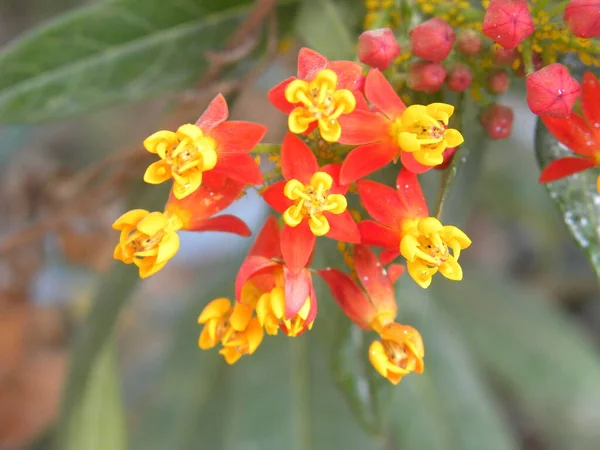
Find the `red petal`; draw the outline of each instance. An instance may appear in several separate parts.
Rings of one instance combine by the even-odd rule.
[[[339,270],[329,268],[317,272],[328,285],[333,297],[345,314],[355,323],[360,327],[364,329],[370,329],[369,324],[376,315],[376,310],[359,287],[350,277]]]
[[[586,71],[583,76],[582,85],[582,106],[583,114],[593,127],[600,127],[600,82],[596,76],[590,71]]]
[[[318,163],[316,158],[312,151],[301,139],[289,131],[284,138],[281,151],[281,167],[283,176],[287,180],[296,179],[305,184],[309,183],[310,179],[314,173],[318,171]]]
[[[310,288],[311,308],[307,317],[306,322],[308,324],[312,323],[315,319],[317,314],[318,308],[318,303],[317,299],[316,294],[312,280],[312,276],[309,271],[310,283]]]
[[[413,173],[417,174],[421,174],[431,170],[434,166],[427,166],[420,163],[415,159],[412,153],[401,151],[401,161],[404,168]]]
[[[566,157],[564,158],[560,158],[553,161],[547,166],[543,170],[539,178],[539,183],[545,183],[557,180],[591,168],[596,165],[592,159],[573,157]]]
[[[364,177],[382,168],[393,160],[397,150],[386,142],[376,142],[378,143],[369,144],[357,147],[348,154],[342,166],[341,177],[342,182],[348,184]]]
[[[289,207],[293,205],[293,201],[287,198],[283,193],[285,185],[287,182],[284,180],[276,183],[267,188],[262,194],[263,198],[267,204],[277,212],[282,213]]]
[[[396,311],[397,308],[392,284],[385,270],[371,249],[363,245],[357,245],[354,249],[354,253],[355,269],[359,279],[367,292],[373,305],[378,310]]]
[[[226,153],[218,155],[217,163],[213,171],[219,173],[248,185],[257,185],[263,183],[263,179],[261,171],[257,163],[249,154],[243,153]]]
[[[262,271],[280,266],[280,264],[269,259],[259,256],[249,256],[244,261],[240,267],[235,282],[235,291],[236,299],[239,299],[243,286],[248,279]]]
[[[333,70],[338,76],[337,89],[348,89],[352,91],[356,91],[359,89],[360,81],[362,77],[362,65],[358,63],[349,61],[333,61],[328,64],[327,68]],[[357,91],[353,93],[357,96]]]
[[[391,282],[391,283],[395,283],[400,276],[404,274],[406,267],[400,264],[390,264],[387,269],[388,276]]]
[[[250,256],[260,256],[271,259],[274,258],[279,259],[283,259],[280,246],[280,231],[278,223],[274,216],[270,215],[265,222],[248,254]]]
[[[317,71],[327,68],[328,63],[328,59],[324,56],[315,51],[308,48],[302,48],[299,53],[298,57],[297,76],[299,79],[308,80],[313,78]]]
[[[345,195],[349,187],[348,183],[344,184],[340,184],[340,175],[342,164],[329,164],[320,168],[319,171],[328,173],[332,177],[333,181],[332,187],[329,191],[329,193],[334,194],[340,194]]]
[[[337,214],[326,213],[324,214],[329,222],[331,228],[326,236],[332,239],[350,243],[360,243],[361,241],[360,232],[357,225],[349,212],[346,211],[341,214],[335,215]]]
[[[399,117],[407,107],[405,105],[381,72],[377,69],[371,69],[368,74],[365,83],[365,94],[368,100],[378,109],[392,119]]]
[[[576,114],[572,113],[568,118],[557,118],[546,116],[541,116],[541,120],[555,138],[573,151],[583,156],[589,156],[594,154],[598,148],[598,143],[595,139],[593,134],[584,118]]]
[[[296,273],[284,266],[283,270],[284,280],[285,302],[285,317],[289,319],[293,318],[304,305],[311,292],[311,278],[309,270],[301,270]]]
[[[286,225],[283,229],[281,237],[281,248],[285,263],[289,267],[292,272],[296,273],[303,269],[308,263],[316,241],[316,236],[310,230],[307,221],[304,221],[297,226],[293,228]]]
[[[246,237],[250,236],[251,232],[247,225],[242,220],[235,216],[231,215],[222,215],[216,217],[210,218],[203,221],[199,222],[192,227],[185,229],[188,231],[209,231],[226,232],[235,234]]]
[[[222,94],[218,94],[211,102],[207,108],[197,121],[194,123],[206,133],[210,131],[228,118],[229,113],[226,101]]]
[[[398,249],[388,249],[383,251],[379,254],[380,258],[380,259],[383,264],[388,264],[397,258],[400,254]]]
[[[368,220],[363,220],[358,225],[361,236],[361,244],[374,246],[378,247],[395,249],[396,251],[399,249],[400,241],[400,233],[388,227],[386,227],[376,222]]]
[[[401,201],[408,213],[407,218],[426,217],[429,215],[427,204],[424,196],[417,176],[413,173],[407,170],[401,169],[398,174],[396,181],[396,188]]]
[[[248,152],[253,149],[255,145],[259,143],[264,136],[267,130],[266,126],[256,123],[240,121],[227,121],[218,125],[209,135],[217,141],[217,150],[219,154],[227,153]]]
[[[288,102],[285,97],[285,91],[290,82],[298,78],[294,77],[289,77],[274,87],[267,93],[267,97],[273,106],[279,110],[287,115],[291,113],[294,108],[294,105]]]
[[[343,144],[354,145],[358,145],[386,140],[389,138],[388,132],[388,128],[390,124],[389,120],[380,114],[369,111],[361,110],[356,109],[352,114],[343,115],[339,118],[339,122],[342,128],[342,133],[339,142]]]
[[[359,196],[363,205],[371,217],[382,224],[394,229],[400,229],[402,220],[407,217],[406,205],[401,200],[396,190],[386,185],[369,180],[362,180],[357,183]]]

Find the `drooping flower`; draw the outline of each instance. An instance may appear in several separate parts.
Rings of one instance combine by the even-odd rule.
[[[527,102],[530,109],[534,114],[562,118],[567,117],[570,113],[574,104],[580,93],[580,84],[569,73],[568,69],[564,65],[557,63],[553,63],[539,70],[528,76],[526,80],[527,96]]]
[[[404,376],[411,372],[422,373],[424,369],[424,347],[422,338],[419,332],[413,327],[396,323],[391,323],[382,329],[380,333],[381,341],[376,341],[371,344],[369,351],[369,357],[372,364],[379,373],[393,384],[398,384]]]
[[[270,90],[267,97],[276,108],[288,115],[288,125],[291,132],[298,134],[309,132],[318,126],[323,139],[329,142],[337,142],[341,133],[339,118],[350,113],[355,110],[357,102],[361,103],[361,95],[358,91],[358,84],[361,77],[362,68],[360,64],[348,61],[330,61],[319,53],[304,47],[299,54],[297,76],[288,78]]]
[[[516,47],[535,31],[535,26],[526,0],[491,0],[486,12],[482,26],[482,30],[483,34],[507,49],[512,49]]]
[[[600,37],[600,0],[571,0],[566,6],[564,13],[564,21],[567,25],[570,31],[576,36],[583,38],[596,38]]]
[[[409,35],[413,54],[426,60],[438,63],[443,61],[449,54],[455,41],[455,34],[451,26],[445,21],[439,18],[432,18],[416,26],[410,31]]]
[[[429,217],[428,209],[416,175],[403,169],[399,173],[396,183],[397,189],[369,180],[362,180],[357,183],[359,196],[365,208],[374,221],[364,219],[359,225],[363,244],[385,248],[381,255],[381,259],[384,263],[394,260],[400,253],[407,261],[407,267],[409,274],[421,287],[426,288],[430,285],[432,278],[438,271],[447,278],[453,280],[461,280],[463,275],[458,259],[462,250],[470,246],[471,241],[458,227],[442,225],[437,218]]]
[[[184,124],[175,132],[163,130],[155,133],[143,141],[146,150],[159,156],[160,160],[150,165],[144,175],[144,181],[153,184],[159,184],[173,178],[173,192],[176,198],[181,199],[191,194],[201,186],[205,174],[212,172],[224,175],[245,184],[254,185],[262,183],[262,175],[258,166],[254,160],[248,153],[263,137],[267,128],[260,124],[238,121],[228,121],[228,108],[224,97],[219,94],[211,103],[195,124]]]
[[[492,103],[484,108],[479,115],[479,120],[483,127],[488,137],[492,139],[505,139],[511,135],[514,116],[512,108],[500,104]]]
[[[401,53],[401,48],[392,30],[388,28],[381,28],[363,32],[359,37],[359,59],[362,63],[374,68],[381,70],[386,70],[390,65]]]
[[[413,105],[407,108],[380,71],[374,69],[369,72],[365,84],[365,93],[368,99],[379,112],[357,111],[351,116],[341,119],[344,131],[339,142],[358,146],[348,154],[343,164],[340,176],[341,182],[347,184],[359,179],[383,167],[399,158],[406,169],[415,173],[422,173],[443,162],[443,153],[447,148],[456,147],[465,140],[457,130],[448,128],[448,121],[454,110],[451,105],[436,103],[427,106]]]
[[[284,180],[269,187],[263,194],[265,201],[274,209],[282,214],[285,224],[281,239],[281,245],[284,258],[293,272],[301,270],[307,263],[314,248],[317,236],[325,236],[345,242],[358,243],[360,239],[358,228],[347,208],[347,202],[345,196],[348,186],[340,184],[339,179],[340,164],[333,164],[319,168],[317,160],[310,148],[298,137],[289,132],[284,139],[281,152],[281,167]]]
[[[541,120],[553,136],[560,142],[572,150],[578,156],[558,158],[543,169],[539,179],[540,183],[551,182],[600,165],[600,83],[597,77],[591,72],[584,72],[582,87],[582,108],[583,116],[573,113],[566,118],[559,118],[542,116]],[[600,177],[598,183],[598,190],[600,193]]]

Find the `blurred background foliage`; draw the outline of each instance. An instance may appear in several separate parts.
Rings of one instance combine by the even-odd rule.
[[[548,134],[525,109],[520,85],[502,99],[516,110],[517,120],[510,140],[485,142],[468,104],[460,112],[466,141],[448,171],[424,176],[431,209],[436,206],[445,220],[465,227],[474,243],[465,258],[465,280],[459,284],[438,280],[425,292],[405,277],[398,282],[399,321],[419,328],[426,344],[426,371],[393,387],[374,373],[365,357],[369,341],[336,308],[322,282],[316,280],[320,311],[313,330],[298,338],[267,339],[257,353],[228,368],[217,353],[198,351],[196,315],[211,298],[233,294],[232,280],[250,242],[217,235],[184,236],[182,251],[166,269],[142,284],[133,267],[111,264],[115,236],[109,225],[130,204],[157,210],[168,192],[144,187],[139,180],[147,159],[139,143],[155,129],[194,120],[217,91],[228,95],[235,117],[266,123],[271,128],[266,141],[279,142],[286,122],[266,101],[265,90],[293,72],[298,46],[307,45],[331,58],[353,58],[365,8],[361,0],[101,0],[0,0],[0,40],[6,43],[0,54],[0,357],[0,449],[79,450],[293,449],[422,450],[600,449],[600,304],[595,274],[600,274],[599,199],[588,171],[545,188],[537,184],[538,166],[564,152]],[[256,230],[268,211],[252,191],[232,208]],[[333,246],[324,245],[315,257],[315,266],[340,265],[341,258]]]

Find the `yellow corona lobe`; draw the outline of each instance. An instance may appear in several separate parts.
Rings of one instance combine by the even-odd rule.
[[[157,212],[150,212],[140,209],[127,212],[114,222],[113,228],[121,232],[119,241],[114,251],[114,258],[128,264],[134,263],[139,269],[140,278],[145,278],[152,275],[162,269],[171,258],[175,255],[179,248],[179,238],[176,232],[183,226],[180,218],[176,215]]]
[[[284,195],[296,203],[286,210],[283,215],[283,219],[286,224],[292,227],[299,225],[305,217],[307,218],[310,229],[314,235],[319,236],[326,235],[330,229],[329,221],[322,213],[327,212],[334,214],[341,214],[347,209],[347,200],[342,194],[328,194],[334,182],[332,178],[327,172],[316,172],[311,178],[310,182],[307,186],[295,179],[288,181],[284,188]]]
[[[301,333],[303,330],[312,328],[313,322],[306,323],[310,310],[310,297],[308,297],[302,307],[295,316],[289,319],[285,318],[285,296],[284,289],[280,287],[275,287],[270,292],[266,292],[261,295],[256,305],[256,313],[260,324],[264,327],[267,334],[275,336],[278,332],[279,328],[283,326],[286,333],[289,337],[294,337]]]
[[[285,96],[287,101],[294,104],[300,104],[289,114],[288,123],[290,131],[297,134],[304,133],[313,122],[317,121],[322,138],[329,142],[337,142],[341,135],[341,126],[337,120],[341,115],[350,113],[356,108],[356,100],[353,93],[346,89],[337,90],[338,76],[331,70],[325,69],[318,72],[313,80],[309,82],[302,80],[294,80],[286,87]]]
[[[452,226],[443,226],[435,217],[416,219],[408,226],[400,244],[400,252],[407,261],[407,268],[410,275],[422,288],[426,288],[431,284],[432,276],[438,271],[447,278],[453,280],[461,280],[463,275],[461,266],[457,263],[461,250],[468,248],[471,244],[471,240],[459,228]]]
[[[410,152],[419,163],[428,166],[435,166],[443,162],[443,152],[448,148],[456,147],[464,142],[464,138],[459,131],[447,128],[449,119],[454,111],[454,106],[442,103],[434,103],[427,106],[419,105],[409,106],[395,122],[391,129],[391,133],[402,151]]]
[[[144,181],[151,184],[159,184],[173,178],[173,193],[177,199],[181,199],[196,191],[201,184],[203,172],[213,169],[217,162],[216,142],[212,138],[205,136],[200,128],[192,124],[187,124],[180,126],[176,133],[169,131],[158,131],[144,141],[144,147],[150,152],[158,155],[160,160],[150,165],[144,175]]]
[[[404,376],[411,372],[422,373],[424,368],[423,360],[424,356],[424,347],[421,335],[417,330],[412,327],[398,324],[399,323],[391,323],[383,328],[380,332],[381,341],[376,341],[372,343],[369,349],[369,358],[371,363],[378,373],[389,380],[393,384],[398,384]]]

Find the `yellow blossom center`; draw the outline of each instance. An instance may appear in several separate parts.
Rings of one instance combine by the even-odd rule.
[[[405,232],[400,242],[400,253],[407,259],[407,268],[410,275],[421,287],[426,288],[430,285],[432,277],[438,270],[447,278],[453,280],[462,280],[462,269],[458,263],[461,250],[466,248],[471,244],[471,240],[459,229],[453,226],[443,226],[435,217],[428,217],[405,222],[404,228]]]
[[[332,178],[327,172],[317,172],[312,176],[309,184],[305,185],[298,180],[294,179],[287,182],[284,188],[284,195],[295,203],[286,210],[283,215],[283,219],[286,224],[292,227],[299,225],[305,217],[307,218],[310,229],[314,235],[319,236],[326,235],[330,229],[330,225],[324,213],[339,214],[343,213],[347,207],[347,200],[342,194],[328,194],[334,182]]]
[[[346,89],[337,89],[338,78],[336,73],[329,69],[325,69],[318,72],[313,80],[309,82],[297,79],[291,82],[285,90],[285,97],[288,102],[299,105],[289,114],[288,123],[290,131],[297,134],[305,133],[311,124],[316,121],[324,141],[337,142],[341,135],[341,126],[337,120],[341,115],[350,113],[356,108],[356,100],[353,93]]]
[[[443,162],[443,153],[446,149],[456,147],[465,141],[458,130],[448,128],[448,121],[454,110],[453,106],[441,103],[435,103],[427,106],[415,105],[409,106],[400,117],[393,122],[390,128],[390,134],[402,151],[410,152],[419,163],[428,166],[435,166]]]
[[[216,142],[210,137],[205,136],[198,126],[190,124],[180,126],[176,133],[168,131],[159,131],[146,139],[143,144],[147,150],[158,155],[162,159],[149,166],[144,176],[145,181],[152,184],[159,184],[171,178],[174,178],[173,192],[176,198],[181,199],[194,192],[202,184],[202,173],[214,168],[217,162]]]
[[[306,329],[312,329],[313,322],[307,323],[307,319],[310,312],[310,297],[308,297],[302,307],[294,317],[290,318],[285,318],[285,293],[283,287],[274,287],[271,291],[263,293],[258,300],[256,307],[256,313],[260,324],[264,327],[267,334],[272,335],[276,335],[280,327],[283,327],[285,332],[288,336],[295,337]]]

